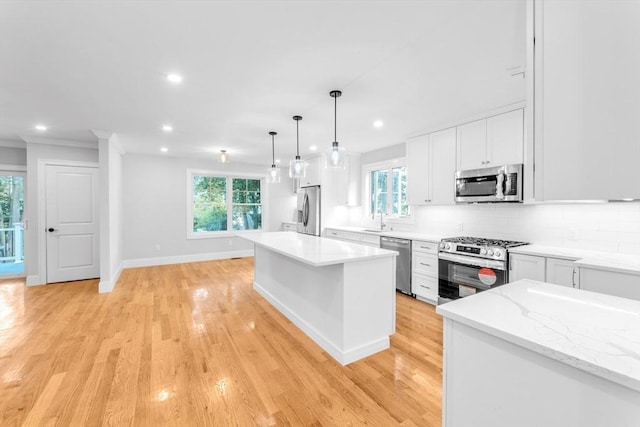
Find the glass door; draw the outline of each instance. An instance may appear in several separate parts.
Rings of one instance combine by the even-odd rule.
[[[6,172],[0,171],[0,278],[7,278],[24,276],[24,226],[23,222],[24,206],[24,173],[18,172]]]

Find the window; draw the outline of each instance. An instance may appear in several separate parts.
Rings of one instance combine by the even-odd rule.
[[[248,230],[261,230],[263,218],[262,193],[262,177],[236,176],[230,176],[209,172],[189,171],[188,232],[189,237],[210,237],[216,235],[227,235],[233,232]]]
[[[389,216],[398,217],[405,217],[409,215],[409,207],[406,202],[406,167],[397,160],[386,163],[381,163],[373,165],[365,166],[367,175],[365,180],[366,184],[366,192],[368,200],[368,215],[375,215],[382,213]]]

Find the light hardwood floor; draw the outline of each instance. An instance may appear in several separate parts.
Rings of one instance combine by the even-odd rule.
[[[98,295],[96,279],[28,288],[19,280],[0,281],[0,426],[39,425],[99,426],[104,425],[250,426],[257,425],[330,426],[366,425],[441,426],[442,321],[431,306],[397,294],[397,333],[391,337],[391,348],[343,368],[252,289],[253,258],[247,258],[124,270],[112,294]]]

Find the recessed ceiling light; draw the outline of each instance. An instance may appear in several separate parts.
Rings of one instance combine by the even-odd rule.
[[[168,148],[166,147],[161,147],[160,150],[162,152],[168,152]]]
[[[172,74],[167,74],[167,76],[166,77],[169,82],[177,84],[181,83],[183,79],[182,76],[174,73],[170,73]]]
[[[317,150],[317,146],[315,145],[313,145],[308,148],[312,151],[316,151]]]
[[[173,127],[170,125],[163,125],[162,128],[162,130],[166,132],[170,132],[173,131]]]
[[[379,128],[383,126],[384,124],[385,123],[381,120],[377,120],[373,122],[373,126],[377,128]]]
[[[275,163],[279,163],[282,161],[279,159],[275,159]]]
[[[36,125],[35,128],[36,130],[41,131],[45,131],[47,130],[47,126],[41,125]]]

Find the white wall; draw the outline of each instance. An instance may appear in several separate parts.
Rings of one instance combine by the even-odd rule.
[[[1,145],[0,141],[0,165],[4,164],[7,165],[19,165],[23,166],[26,165],[26,148],[5,147]]]
[[[46,243],[38,240],[38,213],[40,208],[45,209],[38,205],[38,160],[41,159],[92,162],[98,162],[98,151],[94,148],[85,148],[35,143],[27,143],[26,155],[27,173],[27,182],[25,209],[25,218],[28,222],[28,227],[25,231],[25,269],[27,276],[27,285],[42,284],[46,282],[46,277],[40,277],[38,247]]]
[[[206,159],[175,158],[166,156],[155,156],[127,153],[123,158],[123,252],[125,267],[178,262],[232,256],[243,256],[252,253],[253,245],[242,239],[234,237],[197,239],[187,239],[187,169],[195,169],[266,174],[267,166],[245,165],[232,163],[225,165],[218,163],[210,156]],[[280,229],[282,221],[290,219],[292,209],[295,204],[289,179],[285,177],[280,184],[264,184],[263,196],[268,204],[264,212],[263,223],[265,231],[275,231]]]

